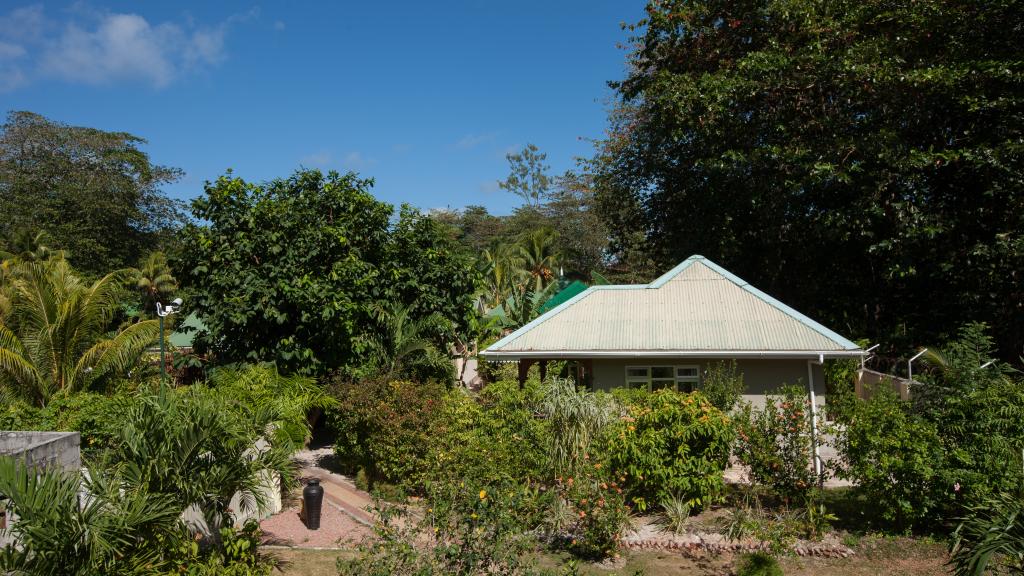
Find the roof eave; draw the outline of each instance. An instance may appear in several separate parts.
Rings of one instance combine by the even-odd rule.
[[[532,359],[579,359],[594,358],[621,359],[658,357],[663,358],[731,358],[800,359],[845,358],[861,357],[864,353],[863,349],[847,350],[720,350],[607,350],[593,351],[559,350],[488,350],[479,353],[486,359],[505,360]]]

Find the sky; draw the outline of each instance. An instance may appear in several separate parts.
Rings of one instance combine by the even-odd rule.
[[[505,155],[532,142],[546,153],[554,175],[574,167],[576,158],[591,156],[594,140],[602,137],[613,95],[606,82],[624,77],[628,33],[620,27],[643,17],[642,0],[470,0],[443,2],[287,2],[260,4],[237,2],[56,2],[27,3],[5,0],[0,3],[0,111],[29,110],[64,123],[132,133],[149,141],[145,148],[154,162],[184,169],[183,180],[164,189],[170,196],[187,200],[202,193],[204,183],[230,170],[249,181],[286,177],[300,167],[355,172],[375,180],[374,196],[394,204],[406,202],[426,210],[481,205],[496,213],[507,213],[520,202],[496,184],[509,173]]]

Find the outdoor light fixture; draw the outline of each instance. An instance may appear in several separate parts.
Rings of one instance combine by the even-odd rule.
[[[161,384],[162,390],[166,385],[167,375],[165,357],[164,318],[178,312],[183,303],[182,298],[175,298],[169,305],[164,306],[159,302],[156,303],[156,311],[159,318],[160,332],[160,353],[161,375]]]
[[[908,385],[913,383],[912,370],[912,363],[926,353],[928,350],[927,348],[923,348],[919,353],[912,357],[908,361]]]

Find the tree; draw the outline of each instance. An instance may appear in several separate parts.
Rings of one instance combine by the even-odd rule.
[[[1005,357],[1017,359],[1024,343],[1024,298],[1020,290],[1024,258],[1024,97],[1018,37],[1024,18],[1017,1],[1005,0],[981,3],[929,2],[737,2],[722,0],[659,0],[648,3],[646,18],[630,28],[636,35],[626,78],[613,84],[621,99],[610,117],[610,136],[600,144],[594,167],[601,214],[611,231],[614,253],[639,244],[662,270],[697,252],[719,261],[753,283],[824,322],[875,340],[889,339],[899,345],[946,340],[967,318],[987,321],[994,326]]]
[[[538,208],[546,198],[550,190],[551,180],[547,173],[549,166],[545,164],[547,153],[540,152],[538,147],[528,143],[520,153],[509,153],[505,156],[510,165],[510,175],[504,180],[498,182],[499,187],[522,198],[527,207]]]
[[[398,301],[408,305],[417,302],[416,314],[426,316],[436,312],[461,327],[472,312],[476,278],[468,259],[463,256],[443,225],[406,207],[392,225],[392,207],[373,198],[369,191],[372,181],[353,174],[322,173],[316,170],[300,170],[288,178],[255,185],[228,174],[207,185],[205,195],[192,202],[192,214],[205,224],[190,224],[183,230],[177,275],[192,292],[191,305],[209,329],[196,342],[212,349],[220,362],[274,362],[283,372],[319,375],[338,368],[353,369],[366,359],[365,341],[373,335],[372,309],[381,302]]]
[[[17,262],[0,288],[8,309],[0,318],[0,395],[13,396],[44,407],[54,394],[84,390],[111,376],[125,373],[139,362],[140,354],[158,338],[158,326],[155,320],[141,321],[109,335],[115,314],[120,308],[121,287],[131,276],[127,270],[113,272],[88,285],[79,278],[64,259],[42,262]]]
[[[0,129],[0,212],[5,216],[0,222],[0,238],[10,242],[19,233],[45,231],[56,248],[65,250],[77,269],[91,275],[101,275],[112,269],[121,269],[136,263],[145,252],[163,246],[184,220],[180,203],[169,199],[160,188],[181,178],[181,170],[153,164],[140,148],[146,141],[125,132],[107,132],[92,128],[68,126],[29,112],[11,112]]]
[[[426,377],[439,377],[445,380],[451,380],[452,366],[448,357],[438,349],[431,335],[439,331],[445,331],[446,320],[439,314],[435,313],[425,317],[415,318],[413,307],[394,302],[375,306],[374,311],[377,329],[364,341],[371,355],[370,368],[387,380],[397,377],[421,376]]]
[[[166,257],[162,252],[155,251],[147,255],[138,268],[132,271],[135,276],[135,285],[140,294],[140,302],[144,315],[149,316],[155,312],[155,306],[157,302],[169,302],[171,295],[177,290],[177,282],[173,275]]]
[[[547,228],[539,228],[522,234],[519,245],[523,270],[529,277],[530,289],[535,292],[541,291],[558,276],[560,257],[556,251],[557,233]]]

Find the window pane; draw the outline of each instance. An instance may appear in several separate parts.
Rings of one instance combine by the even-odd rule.
[[[672,367],[660,367],[651,367],[651,374],[652,378],[672,378]]]
[[[677,369],[677,374],[679,377],[696,378],[698,375],[698,367],[681,367]]]
[[[675,389],[675,383],[672,381],[666,381],[652,381],[651,388],[652,391],[656,391],[662,389]]]
[[[627,377],[642,377],[646,378],[648,374],[648,369],[645,367],[627,367],[626,372]]]

